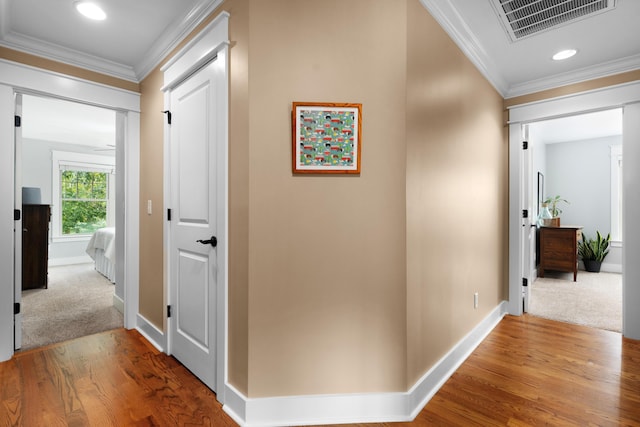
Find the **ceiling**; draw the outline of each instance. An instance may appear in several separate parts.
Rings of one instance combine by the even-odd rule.
[[[615,7],[611,10],[514,41],[510,37],[497,13],[499,0],[419,0],[502,96],[506,98],[640,68],[640,0],[613,0]],[[72,0],[0,0],[0,45],[139,83],[194,27],[220,4],[221,0],[97,0],[109,17],[104,21],[89,21],[76,12]],[[564,61],[552,61],[551,56],[564,47],[578,49],[578,55]],[[56,111],[67,117],[71,116],[63,112],[61,104]],[[590,119],[581,129],[598,121]],[[569,0],[539,0],[563,3]]]
[[[499,6],[494,6],[497,0],[420,0],[483,74],[506,99],[512,97],[573,83],[628,71],[640,69],[640,0],[614,0],[615,9],[582,19],[512,42],[496,11]],[[569,48],[578,49],[578,55],[564,61],[552,61],[551,56],[560,50]],[[554,3],[563,3],[567,0],[555,0]]]
[[[596,112],[532,123],[529,126],[529,140],[537,143],[550,144],[563,142],[580,141],[605,137],[622,135],[622,109],[618,109]]]
[[[107,13],[107,19],[103,21],[90,21],[75,10],[74,0],[0,0],[0,45],[66,63],[78,66],[138,83],[194,28],[220,4],[222,0],[95,0]]]
[[[48,141],[76,145],[88,146],[96,150],[105,151],[105,154],[115,154],[113,150],[116,142],[116,115],[115,111],[83,104],[56,99],[36,96],[22,95],[22,119],[21,124],[23,140],[27,143],[31,140]]]

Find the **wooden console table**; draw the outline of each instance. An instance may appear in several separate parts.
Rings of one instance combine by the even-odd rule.
[[[540,260],[538,274],[539,277],[544,277],[545,270],[551,270],[569,272],[573,272],[574,282],[577,280],[578,258],[577,251],[577,244],[581,236],[582,226],[570,226],[548,227],[544,226],[540,228]]]

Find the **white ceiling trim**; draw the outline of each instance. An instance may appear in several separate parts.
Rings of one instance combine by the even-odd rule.
[[[146,55],[133,67],[100,58],[44,41],[8,31],[9,26],[7,21],[9,13],[8,0],[0,0],[0,45],[12,49],[70,65],[79,67],[132,82],[138,83],[143,79],[192,31],[211,13],[221,4],[223,0],[199,0],[192,9],[180,19],[175,21],[154,44]]]
[[[3,40],[0,41],[0,45],[12,49],[70,65],[75,66],[137,83],[136,76],[132,68],[124,65],[87,54],[55,44],[12,32],[4,35]]]
[[[221,4],[224,0],[199,0],[192,10],[187,13],[180,21],[175,21],[172,25],[154,44],[147,55],[134,67],[137,78],[141,81],[173,51],[184,38],[190,33]]]
[[[468,58],[503,97],[507,94],[508,88],[508,83],[494,66],[491,66],[492,62],[479,41],[474,35],[457,10],[450,2],[434,0],[419,0],[422,4],[442,27]]]
[[[600,64],[595,66],[583,68],[572,72],[557,74],[549,78],[534,80],[520,84],[512,85],[505,97],[507,99],[540,91],[573,84],[635,70],[640,69],[640,55],[633,56]]]
[[[505,99],[555,88],[569,84],[577,83],[596,78],[604,77],[640,68],[640,55],[585,68],[572,72],[557,75],[510,86],[499,70],[492,66],[492,62],[479,40],[475,37],[455,7],[447,1],[433,0],[419,0],[423,5],[450,36],[468,58]]]

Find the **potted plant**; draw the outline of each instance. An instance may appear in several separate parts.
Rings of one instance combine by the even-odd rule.
[[[602,262],[609,252],[610,232],[604,239],[598,230],[595,239],[590,239],[584,234],[582,239],[578,244],[578,254],[584,263],[586,271],[593,272],[599,272],[601,267]]]
[[[550,197],[545,200],[542,204],[547,206],[552,217],[548,220],[546,220],[544,225],[555,226],[560,226],[560,215],[562,212],[558,205],[562,202],[569,204],[568,200],[561,198],[558,194],[554,197]]]

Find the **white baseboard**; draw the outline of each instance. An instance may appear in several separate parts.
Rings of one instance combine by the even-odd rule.
[[[50,258],[48,261],[48,267],[58,266],[71,265],[77,264],[92,263],[94,262],[88,254],[83,256],[74,257],[60,258]]]
[[[622,264],[608,263],[604,263],[604,261],[601,265],[600,271],[603,272],[618,273],[622,274]],[[578,266],[579,270],[585,270],[584,264],[582,260],[580,260]]]
[[[142,335],[155,347],[162,352],[166,352],[166,338],[164,333],[159,329],[147,320],[143,315],[137,314],[136,318],[137,322],[136,330]]]
[[[113,305],[118,311],[124,315],[124,300],[118,296],[114,293],[113,298]]]
[[[606,263],[602,263],[601,266],[601,271],[604,272],[618,273],[622,274],[622,265],[620,264]]]
[[[446,381],[501,320],[507,312],[507,302],[503,301],[479,324],[459,342],[407,392],[330,395],[291,396],[267,398],[248,398],[227,383],[223,408],[240,426],[253,427],[307,425],[351,423],[396,422],[413,420]]]

